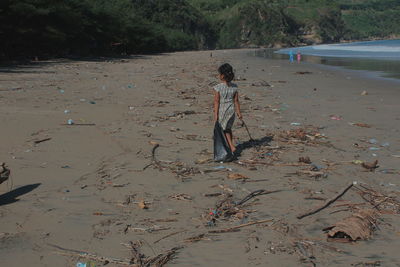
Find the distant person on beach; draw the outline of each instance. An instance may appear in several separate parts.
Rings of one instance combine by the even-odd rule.
[[[289,60],[291,63],[294,62],[294,55],[292,50],[290,50],[289,53]]]
[[[297,62],[300,63],[301,61],[301,54],[299,50],[297,52]]]
[[[219,122],[233,154],[235,152],[236,148],[233,143],[233,137],[232,128],[235,118],[235,110],[239,119],[242,120],[242,116],[239,102],[238,89],[237,85],[231,82],[234,78],[234,73],[231,64],[225,63],[218,68],[219,78],[222,82],[214,87],[214,120]]]

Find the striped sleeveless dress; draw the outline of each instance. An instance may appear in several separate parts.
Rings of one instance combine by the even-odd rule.
[[[229,130],[232,128],[235,118],[234,96],[238,92],[238,88],[236,84],[230,83],[228,85],[224,83],[220,83],[214,87],[215,91],[219,92],[220,96],[219,112],[218,119],[221,126],[223,130]]]

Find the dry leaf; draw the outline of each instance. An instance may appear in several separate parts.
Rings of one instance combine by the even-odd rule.
[[[354,123],[353,125],[360,127],[368,128],[372,128],[371,127],[369,124],[361,123]]]
[[[239,173],[230,173],[232,174],[228,174],[228,178],[231,179],[235,180],[240,179],[248,179],[250,178]]]
[[[366,162],[362,162],[361,165],[361,166],[370,171],[374,171],[375,169],[379,167],[378,164],[378,160],[374,160],[376,161],[370,163]]]
[[[204,158],[206,159],[199,159],[195,161],[195,164],[201,164],[208,163],[212,161],[212,159],[208,158]]]
[[[158,145],[159,143],[155,141],[150,141],[148,142],[152,145]]]
[[[144,209],[148,209],[148,207],[144,200],[140,201],[138,204],[139,208]]]
[[[176,194],[169,196],[169,198],[173,198],[179,200],[192,200],[192,197],[186,194],[182,194],[184,193],[180,194]]]
[[[332,238],[334,240],[352,241],[361,240],[367,240],[371,236],[373,231],[375,227],[376,218],[377,214],[376,214],[375,210],[369,209],[364,209],[355,213],[351,216],[344,219],[338,222],[332,227],[328,233],[328,238]]]

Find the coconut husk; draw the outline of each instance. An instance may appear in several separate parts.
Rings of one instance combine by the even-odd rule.
[[[377,217],[376,211],[371,209],[364,209],[358,211],[351,216],[344,219],[336,223],[331,227],[326,230],[329,230],[328,234],[328,238],[334,241],[349,241],[366,240],[370,238],[374,230]]]

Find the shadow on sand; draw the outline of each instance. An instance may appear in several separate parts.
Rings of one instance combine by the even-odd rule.
[[[19,201],[18,197],[28,193],[32,191],[41,185],[41,183],[35,183],[37,184],[33,184],[22,186],[4,194],[0,195],[0,206],[1,206],[14,203],[18,201]]]
[[[260,147],[261,146],[268,146],[271,141],[273,140],[273,136],[266,136],[259,139],[251,140],[245,142],[238,145],[234,154],[235,158],[236,158],[240,157],[242,152],[247,149]]]

